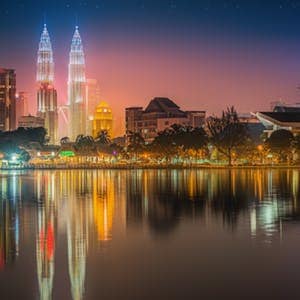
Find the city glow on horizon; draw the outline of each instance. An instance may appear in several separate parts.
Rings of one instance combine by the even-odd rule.
[[[297,88],[299,80],[299,54],[296,27],[288,25],[287,20],[294,20],[295,14],[288,5],[280,10],[275,4],[269,5],[260,4],[262,9],[253,11],[251,5],[242,4],[238,9],[228,4],[227,10],[222,6],[215,4],[201,18],[195,19],[198,9],[203,9],[202,3],[191,3],[184,10],[180,10],[183,4],[179,0],[173,7],[165,7],[162,2],[153,1],[153,7],[128,7],[124,4],[117,5],[106,3],[101,10],[99,6],[94,7],[88,2],[85,9],[77,3],[67,4],[63,1],[58,8],[47,4],[47,24],[51,35],[56,69],[55,76],[55,86],[58,92],[58,104],[67,105],[68,49],[74,23],[73,9],[77,9],[80,25],[80,30],[83,35],[86,61],[86,78],[96,78],[100,84],[101,98],[106,100],[112,108],[118,135],[124,132],[124,109],[128,106],[144,106],[155,96],[170,97],[184,109],[200,109],[207,110],[208,114],[217,113],[232,104],[241,112],[256,111],[269,108],[269,103],[280,99],[287,102],[297,102],[299,98]],[[34,6],[34,17],[28,20],[28,24],[22,28],[23,15],[16,9],[16,15],[8,15],[13,25],[9,29],[8,41],[24,45],[23,40],[26,36],[26,49],[9,50],[9,43],[3,45],[3,52],[6,58],[5,67],[17,68],[18,90],[28,91],[30,95],[30,113],[35,114],[36,110],[34,74],[35,74],[34,57],[42,13]],[[267,13],[271,8],[275,16],[279,13],[283,18],[278,18],[273,30],[269,34],[270,17]],[[24,8],[25,15],[31,14],[30,4]],[[130,13],[130,9],[139,17],[135,22]],[[152,17],[158,8],[160,12],[157,19]],[[285,36],[280,29],[292,32]],[[216,22],[216,14],[224,26]],[[259,22],[251,23],[257,20],[257,13],[260,17]],[[64,127],[62,118],[59,127]],[[164,13],[168,22],[164,22]],[[2,22],[8,22],[4,16]],[[244,16],[243,21],[237,16]],[[229,16],[223,15],[224,10]]]

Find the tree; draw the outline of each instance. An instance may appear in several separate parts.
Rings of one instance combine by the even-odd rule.
[[[127,149],[130,153],[134,153],[134,154],[136,158],[138,154],[145,150],[145,141],[143,137],[142,137],[140,133],[132,132],[130,132],[129,135],[129,144],[127,148]]]
[[[111,143],[110,137],[107,130],[100,130],[102,131],[98,132],[96,139],[95,137],[95,142],[98,144],[102,145],[106,145]]]
[[[45,128],[41,127],[35,128],[26,128],[20,127],[16,130],[12,131],[0,132],[0,151],[6,155],[10,155],[12,153],[18,153],[22,150],[20,149],[25,147],[31,143],[39,143],[42,147],[46,141],[46,132]],[[24,157],[28,157],[25,154]]]
[[[170,128],[168,128],[163,131],[158,133],[151,145],[151,149],[155,151],[159,156],[164,155],[168,159],[175,155],[185,154],[189,154],[192,152],[197,152],[201,149],[205,149],[207,144],[207,135],[204,129],[200,127],[198,128],[194,128],[190,126],[185,126],[177,124],[173,124]]]
[[[292,143],[293,153],[296,154],[296,160],[299,161],[300,157],[300,136],[298,133],[294,138]]]
[[[151,144],[151,150],[156,153],[159,157],[164,157],[168,160],[177,153],[176,144],[174,140],[174,128],[168,128],[164,130],[160,132],[159,132]]]
[[[44,145],[46,141],[46,132],[45,128],[41,127],[35,128],[26,128],[20,127],[16,130],[12,131],[1,132],[0,135],[0,142],[11,141],[16,144],[19,145],[25,145],[31,142],[37,142],[41,144],[39,145]]]
[[[60,139],[60,143],[62,145],[60,146],[65,145],[70,143],[70,141],[69,137],[64,137]]]
[[[248,131],[246,125],[240,122],[236,111],[233,106],[224,111],[223,112],[221,118],[216,117],[212,117],[207,120],[207,127],[209,132],[210,140],[213,146],[228,159],[228,165],[231,166],[234,151],[237,152],[238,148],[246,144],[249,138]]]
[[[94,140],[92,136],[78,135],[75,142],[74,148],[80,153],[85,155],[89,154],[93,154],[96,152],[96,148]]]
[[[280,161],[287,161],[290,156],[291,156],[292,152],[292,148],[294,139],[293,135],[290,131],[282,129],[276,131],[275,130],[267,140],[266,139],[266,144],[270,151],[277,155],[278,155]]]
[[[190,149],[195,150],[199,150],[205,148],[207,144],[208,138],[207,140],[207,135],[205,131],[202,127],[198,127],[194,128],[189,126],[190,127],[184,127],[182,126],[179,131],[175,131],[174,134],[174,141],[177,145],[183,147],[185,151],[186,150]]]

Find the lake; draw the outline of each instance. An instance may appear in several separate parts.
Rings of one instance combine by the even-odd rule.
[[[0,179],[0,299],[222,299],[299,299],[300,257],[300,218],[299,171],[295,169],[265,169],[207,170],[89,170],[1,171]]]

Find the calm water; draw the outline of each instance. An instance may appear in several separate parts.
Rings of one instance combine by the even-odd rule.
[[[0,180],[0,299],[222,299],[244,299],[248,298],[265,299],[299,299],[300,269],[300,217],[299,170],[208,170],[187,171],[153,170],[121,171],[115,170],[79,171],[51,171],[1,172]]]

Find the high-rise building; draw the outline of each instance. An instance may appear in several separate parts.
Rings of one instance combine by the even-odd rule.
[[[99,104],[96,108],[93,120],[93,127],[92,134],[95,139],[99,133],[99,132],[103,131],[107,131],[108,134],[111,139],[113,134],[112,130],[113,124],[113,118],[111,109],[108,105],[107,103],[102,101]]]
[[[43,32],[42,32],[39,44],[38,52],[37,65],[37,82],[42,83],[46,83],[53,84],[54,78],[54,63],[52,47],[49,34],[47,28],[46,24],[44,24]]]
[[[69,116],[69,136],[71,140],[75,140],[78,134],[86,134],[86,121],[87,117],[86,96],[86,88],[85,65],[85,61],[81,37],[79,33],[78,26],[76,26],[74,34],[72,40],[71,45],[71,49],[69,55],[68,83],[68,94]]]
[[[0,68],[0,131],[5,131],[14,130],[16,127],[16,77],[15,70],[11,69],[6,69]]]
[[[16,119],[17,123],[19,122],[19,118],[23,116],[27,116],[28,114],[28,93],[26,92],[20,91],[22,92],[18,92],[16,96]]]
[[[37,113],[38,117],[44,118],[45,122],[45,128],[46,128],[50,143],[54,144],[58,142],[58,122],[57,99],[57,93],[53,85],[54,81],[54,64],[52,47],[49,34],[45,24],[41,37],[38,50],[37,69],[37,82],[39,86],[37,93]]]
[[[41,84],[39,89],[37,93],[38,103],[38,116],[45,120],[45,129],[47,130],[47,134],[49,138],[49,143],[54,144],[58,143],[58,122],[57,99],[57,93],[53,86],[49,84],[45,83],[46,84]]]
[[[86,96],[87,106],[86,104],[87,112],[87,134],[90,135],[92,134],[92,127],[95,110],[97,106],[97,105],[100,101],[100,90],[98,82],[96,79],[87,79],[86,82]]]

